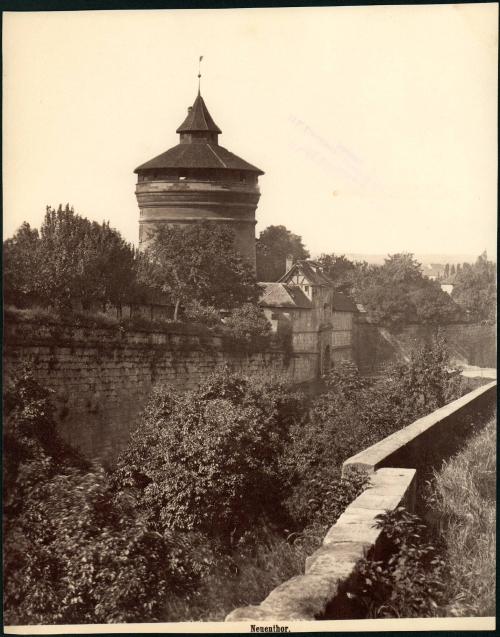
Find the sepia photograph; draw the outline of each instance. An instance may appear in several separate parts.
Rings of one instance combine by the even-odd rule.
[[[171,632],[263,633],[428,630],[494,630],[496,613],[496,436],[498,3],[484,3],[170,9],[3,11],[3,621],[6,634],[51,634]]]

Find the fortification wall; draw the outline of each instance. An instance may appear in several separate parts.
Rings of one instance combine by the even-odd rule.
[[[309,382],[315,378],[318,366],[317,356],[313,354],[294,355],[279,349],[255,352],[246,352],[219,336],[203,334],[188,334],[137,331],[127,332],[114,328],[92,328],[67,325],[45,325],[33,322],[14,323],[7,321],[4,327],[4,378],[8,379],[15,369],[28,361],[37,379],[54,391],[54,402],[61,433],[69,441],[90,457],[102,460],[111,460],[123,448],[154,386],[165,385],[181,391],[195,388],[213,371],[225,364],[235,371],[248,375],[278,374],[286,381],[293,383]]]

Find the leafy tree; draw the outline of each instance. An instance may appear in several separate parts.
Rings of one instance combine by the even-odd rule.
[[[477,258],[475,263],[458,271],[454,280],[455,285],[452,292],[452,299],[461,306],[468,314],[472,319],[491,322],[495,322],[496,310],[496,264],[488,260],[486,252]]]
[[[357,265],[348,259],[343,255],[337,256],[339,255],[331,254],[323,254],[319,257],[318,261],[321,265],[324,272],[333,282],[337,290],[347,293],[350,293],[354,282]]]
[[[7,390],[5,398],[4,452],[6,460],[4,490],[4,616],[7,623],[17,624],[96,623],[158,620],[168,596],[191,592],[205,569],[203,547],[188,536],[177,536],[167,530],[160,532],[136,513],[132,502],[125,492],[117,493],[103,470],[86,463],[58,437],[48,393],[25,369]]]
[[[279,503],[282,498],[283,482],[278,461],[291,423],[303,413],[302,399],[279,384],[253,382],[231,373],[226,369],[216,373],[197,390],[175,395],[170,390],[158,389],[152,397],[146,409],[143,421],[134,434],[129,448],[119,460],[116,478],[122,488],[132,488],[137,500],[137,506],[164,529],[195,530],[222,541],[226,545],[230,544],[250,528],[266,520],[277,521],[282,514]]]
[[[251,341],[261,337],[265,337],[269,335],[271,331],[271,325],[267,319],[262,309],[258,305],[247,303],[233,310],[230,316],[225,320],[225,324],[233,333],[238,338],[243,338]]]
[[[78,300],[88,310],[94,301],[103,305],[109,302],[119,305],[130,295],[134,286],[136,265],[134,251],[108,223],[97,224],[77,214],[67,205],[56,209],[48,207],[39,233],[24,223],[14,237],[4,243],[8,292],[14,303],[26,296],[35,297],[46,304],[55,306],[59,309],[71,309]]]
[[[145,257],[141,262],[140,281],[154,289],[167,293],[175,306],[174,321],[177,318],[180,306],[195,301],[207,306],[212,306],[218,309],[231,309],[243,303],[257,301],[259,291],[251,267],[234,249],[234,235],[230,229],[210,221],[184,226],[162,226],[156,229],[145,252]]]
[[[276,281],[285,274],[286,262],[287,255],[291,255],[295,260],[306,259],[310,256],[308,251],[302,243],[302,238],[288,230],[285,226],[281,225],[276,226],[272,225],[261,231],[256,243],[257,277],[258,281]]]
[[[4,300],[9,304],[22,305],[33,297],[36,291],[35,276],[39,268],[39,235],[37,229],[32,229],[28,223],[24,222],[11,239],[4,240],[3,261],[3,272]]]
[[[443,291],[437,282],[429,280],[425,285],[409,293],[408,297],[414,309],[414,315],[417,322],[424,324],[448,324],[454,322],[460,318],[461,314],[457,305],[448,294]]]
[[[368,310],[375,321],[385,324],[398,325],[413,322],[436,324],[447,323],[457,320],[460,315],[459,308],[441,288],[438,283],[429,279],[422,274],[421,266],[410,253],[390,255],[382,266],[374,266],[356,267],[353,290],[355,296]]]

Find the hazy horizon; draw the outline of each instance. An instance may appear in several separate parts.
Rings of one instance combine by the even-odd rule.
[[[135,167],[178,143],[175,132],[197,92],[198,55],[203,55],[202,93],[212,116],[223,132],[219,144],[266,171],[260,180],[262,196],[257,211],[257,233],[269,225],[283,225],[300,235],[313,256],[321,253],[382,255],[397,252],[446,255],[496,255],[497,78],[496,60],[498,5],[492,4],[269,9],[45,12],[4,13],[4,237],[11,236],[23,220],[39,227],[46,205],[71,204],[78,213],[99,221],[106,219],[130,241],[137,245],[139,211],[135,200]]]

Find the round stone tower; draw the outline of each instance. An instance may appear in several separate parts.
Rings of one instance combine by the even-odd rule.
[[[181,136],[179,144],[135,169],[138,176],[136,195],[140,211],[139,232],[140,247],[145,248],[154,228],[164,224],[187,224],[206,220],[228,225],[234,232],[236,249],[255,267],[255,213],[260,196],[258,177],[264,172],[230,152],[218,144],[218,135],[222,133],[212,118],[199,92],[192,107],[188,108],[187,117],[176,131]]]

